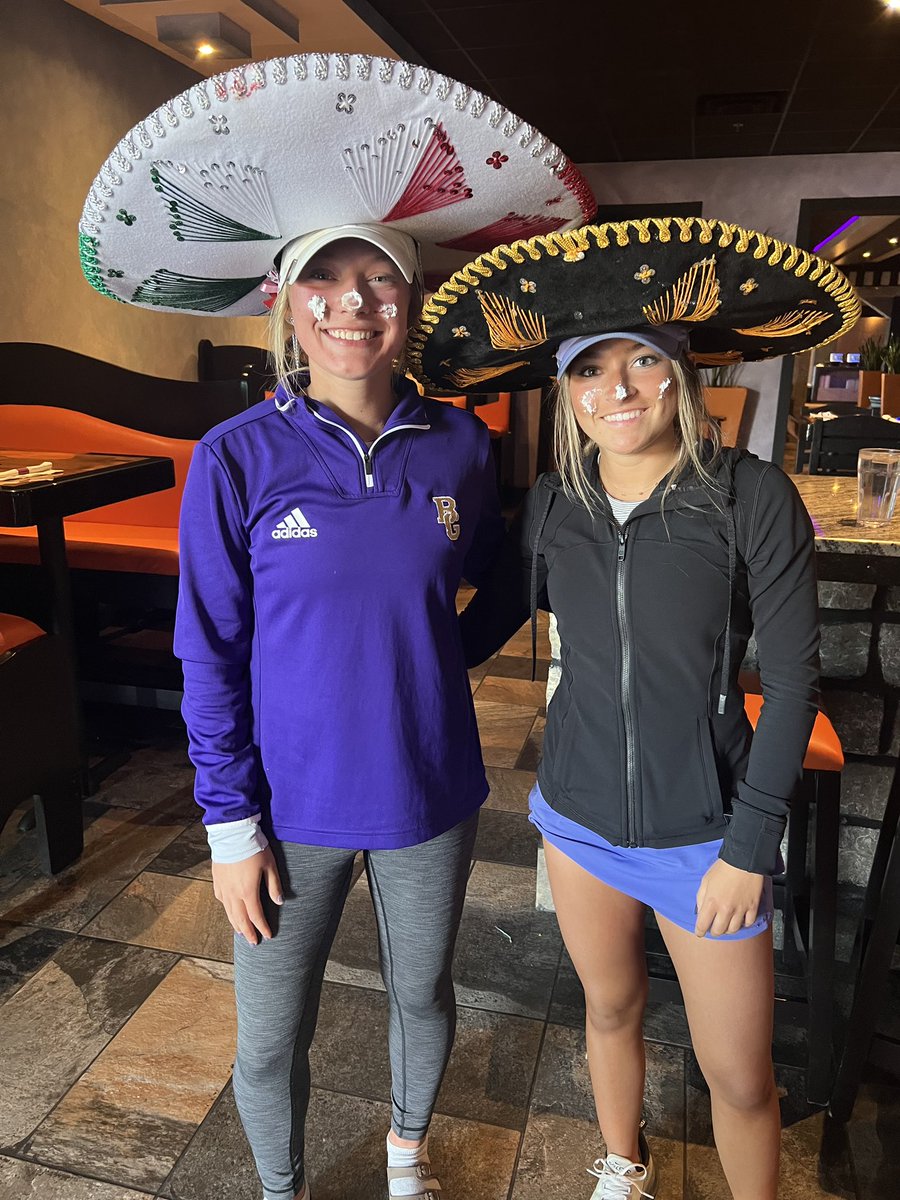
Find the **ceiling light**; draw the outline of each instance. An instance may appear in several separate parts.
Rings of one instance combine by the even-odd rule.
[[[866,259],[872,256],[870,251],[866,251],[862,253],[862,258]]]
[[[246,59],[251,57],[252,46],[250,33],[225,15],[215,12],[156,16],[157,35],[160,42],[190,59],[211,57],[211,55],[228,60]]]
[[[888,239],[890,245],[896,245],[900,242],[900,238],[895,236]]]
[[[888,10],[894,12],[900,12],[900,0],[884,0],[885,5]]]

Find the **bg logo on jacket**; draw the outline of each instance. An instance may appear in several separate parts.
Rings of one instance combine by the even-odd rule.
[[[455,499],[449,496],[436,496],[432,498],[437,510],[437,522],[443,524],[448,537],[452,541],[458,540],[460,533],[460,519]]]

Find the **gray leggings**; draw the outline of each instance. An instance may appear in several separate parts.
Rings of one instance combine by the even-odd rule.
[[[239,1024],[233,1086],[237,1104],[263,1186],[265,1200],[290,1200],[304,1183],[304,1127],[310,1092],[309,1051],[317,1021],[323,974],[351,883],[354,850],[272,842],[284,891],[284,906],[265,905],[274,937],[253,947],[235,935],[235,983]],[[389,1003],[389,1042],[392,1076],[392,1127],[398,1136],[415,1140],[426,1133],[455,1035],[456,1013],[451,967],[478,820],[478,814],[429,842],[402,849],[364,851],[364,860],[378,928],[381,972]]]

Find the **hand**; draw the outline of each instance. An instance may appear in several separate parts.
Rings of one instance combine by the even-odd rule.
[[[272,933],[264,914],[261,899],[261,886],[264,881],[269,896],[274,903],[280,905],[284,901],[275,859],[269,847],[237,863],[212,863],[214,896],[222,903],[232,927],[253,946],[258,942],[257,929],[264,940],[271,940]]]
[[[756,920],[764,884],[764,876],[737,868],[718,858],[703,877],[696,897],[697,915],[695,933],[699,938],[708,935],[715,937],[727,933],[738,933],[742,927],[750,927]]]

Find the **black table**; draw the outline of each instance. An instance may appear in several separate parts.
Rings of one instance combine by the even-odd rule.
[[[75,644],[71,590],[65,546],[64,517],[169,488],[175,485],[174,465],[170,459],[161,457],[138,457],[101,454],[68,454],[38,451],[6,451],[0,448],[0,472],[49,460],[61,473],[48,478],[0,484],[0,527],[37,526],[40,561],[48,583],[52,630],[62,637],[75,664]]]
[[[170,488],[176,484],[173,461],[163,457],[141,457],[104,454],[72,454],[53,451],[7,451],[0,448],[0,472],[48,461],[61,472],[48,478],[0,483],[0,528],[37,526],[40,562],[47,583],[51,632],[58,634],[68,653],[74,685],[77,663],[71,584],[66,553],[64,517]],[[85,796],[92,794],[103,777],[127,759],[127,755],[99,764],[89,771],[80,709],[75,711],[79,741],[83,749],[82,790]]]

